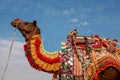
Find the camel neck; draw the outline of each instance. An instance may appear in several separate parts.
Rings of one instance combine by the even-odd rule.
[[[38,38],[39,38],[41,39],[41,35],[39,34],[35,35],[33,35],[30,39],[26,40],[26,43],[28,43],[32,40]]]

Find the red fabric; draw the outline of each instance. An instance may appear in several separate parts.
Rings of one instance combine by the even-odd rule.
[[[101,46],[100,43],[96,42],[95,44],[92,44],[92,48],[97,48]]]
[[[53,75],[53,79],[57,79],[57,74],[54,73]]]
[[[40,46],[41,42],[39,38],[38,39],[37,38],[35,42],[36,50],[37,57],[44,61],[44,62],[52,64],[55,63],[60,62],[60,57],[58,56],[55,58],[51,59],[48,57],[47,57],[41,53],[43,51],[40,50]]]
[[[95,35],[96,38],[100,39],[100,36],[99,35]]]
[[[118,40],[117,39],[113,39],[113,41],[118,42]]]
[[[33,59],[31,55],[29,49],[27,52],[28,45],[26,43],[24,46],[24,50],[26,53],[26,57],[28,61],[31,66],[32,67],[40,71],[41,71],[41,68],[36,64],[35,64]]]
[[[120,69],[120,65],[114,60],[112,59],[114,58],[106,57],[98,61],[99,64],[102,64],[101,67],[97,68],[95,73],[94,74],[93,80],[97,80],[98,78],[98,73],[99,73],[105,69],[110,66],[114,66],[115,68]]]
[[[26,51],[28,46],[27,45],[26,43],[23,47],[24,47],[24,51]]]
[[[107,43],[108,45],[107,41],[100,40],[101,44],[105,47],[107,47]]]
[[[96,70],[97,72],[98,73],[106,68],[110,66],[114,66],[115,68],[120,69],[120,64],[117,64],[119,63],[112,58],[110,57],[106,57],[97,61],[101,64],[102,64],[100,68],[99,66],[99,69]]]
[[[86,49],[86,45],[81,43],[82,44],[76,44],[76,46],[82,48],[82,49]]]

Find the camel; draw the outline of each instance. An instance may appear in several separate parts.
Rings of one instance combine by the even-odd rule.
[[[53,52],[49,52],[45,50],[43,45],[40,28],[37,25],[37,21],[34,20],[33,22],[26,22],[17,18],[18,19],[13,20],[11,23],[12,26],[17,28],[21,33],[25,39],[26,44],[24,46],[25,55],[27,59],[31,66],[32,67],[39,71],[42,71],[53,74],[53,78],[57,80],[58,77],[59,79],[60,80],[102,80],[119,80],[120,78],[120,49],[116,47],[117,40],[110,40],[103,38],[99,38],[101,37],[97,35],[91,36],[79,36],[76,29],[70,32],[67,37],[67,41],[62,43],[63,45],[61,49]],[[62,68],[64,73],[65,69],[71,70],[71,71],[73,78],[73,79],[69,76],[65,75],[69,73],[67,73],[63,74],[61,70]],[[84,70],[80,70],[84,68],[80,68],[82,64],[86,65],[86,69]],[[71,57],[69,58],[68,55],[72,55],[75,57]],[[84,74],[84,77],[78,77],[82,75],[79,74]],[[67,59],[64,59],[65,57],[68,58],[68,63],[67,61],[66,63]],[[86,56],[85,54],[81,54],[81,52],[86,53]],[[72,65],[74,68],[70,69]],[[72,45],[73,46],[68,46],[68,44]],[[68,52],[72,50],[74,51],[70,52]],[[73,69],[77,69],[73,71],[72,73]],[[67,64],[67,68],[65,67]],[[72,60],[72,62],[69,61]],[[83,73],[80,72],[84,71],[83,72]]]

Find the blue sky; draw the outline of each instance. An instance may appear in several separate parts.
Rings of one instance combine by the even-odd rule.
[[[77,29],[79,34],[82,35],[89,35],[98,34],[102,37],[106,37],[106,38],[110,37],[112,39],[117,38],[120,42],[120,32],[119,34],[120,28],[120,0],[0,0],[0,49],[1,53],[0,58],[0,64],[0,78],[2,75],[3,69],[6,61],[9,49],[11,39],[13,36],[14,30],[15,29],[11,27],[10,23],[13,19],[18,18],[23,19],[21,20],[32,22],[30,21],[37,20],[38,27],[41,29],[42,37],[44,44],[46,50],[51,51],[57,50],[60,49],[60,43],[61,41],[65,41],[67,35],[71,30],[76,28]],[[14,45],[11,62],[7,73],[6,78],[5,80],[30,80],[34,77],[35,78],[36,76],[36,80],[51,80],[51,75],[45,73],[39,72],[38,72],[30,67],[26,59],[25,59],[23,50],[22,46],[24,43],[24,39],[21,34],[17,30],[17,35],[15,40],[16,44]],[[20,75],[20,77],[16,77],[13,75],[17,75],[16,76]],[[12,70],[13,72],[11,73],[8,71]],[[29,77],[25,77],[29,75],[31,76]],[[8,75],[12,74],[11,75],[11,76]],[[18,67],[19,64],[19,69]],[[24,71],[27,70],[26,72]]]

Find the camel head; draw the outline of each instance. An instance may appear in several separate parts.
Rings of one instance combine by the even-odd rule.
[[[35,35],[40,34],[40,30],[37,26],[37,23],[35,19],[33,22],[25,22],[21,20],[18,18],[14,20],[11,22],[11,24],[12,26],[17,28],[22,34],[25,38],[26,41],[30,39],[31,37]]]

